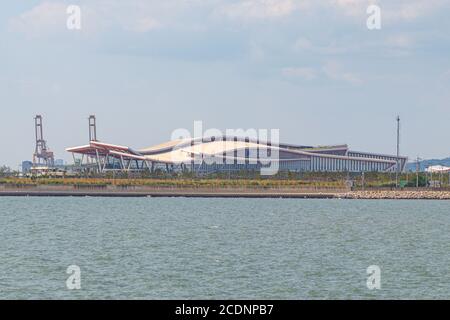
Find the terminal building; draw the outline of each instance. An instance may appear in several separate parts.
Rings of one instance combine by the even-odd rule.
[[[364,152],[352,151],[345,145],[321,146],[316,147],[281,143],[277,145],[267,142],[241,137],[222,136],[215,137],[184,139],[171,141],[147,148],[135,150],[129,147],[105,143],[93,139],[86,145],[65,149],[73,154],[75,163],[81,168],[93,170],[98,172],[117,171],[150,171],[161,170],[173,172],[188,171],[204,174],[210,173],[238,171],[253,171],[271,167],[279,171],[304,172],[390,172],[403,171],[407,162],[407,157]]]

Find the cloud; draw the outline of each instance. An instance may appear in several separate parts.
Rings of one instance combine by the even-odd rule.
[[[357,17],[362,16],[366,14],[366,9],[370,4],[374,3],[374,1],[366,0],[330,0],[328,4],[328,6],[330,6],[336,9],[337,9],[345,14],[350,16]]]
[[[334,61],[330,61],[325,63],[322,67],[318,68],[308,67],[287,67],[282,69],[281,72],[284,77],[291,78],[300,78],[309,81],[319,79],[327,79],[338,82],[342,82],[353,85],[359,85],[363,83],[359,76],[353,73],[344,70],[342,66],[338,62]]]
[[[37,35],[41,33],[55,33],[60,28],[66,28],[67,12],[66,14],[67,5],[60,3],[46,1],[34,7],[30,10],[23,13],[16,17],[14,17],[9,20],[8,27],[10,31],[25,33],[32,35]]]
[[[307,67],[288,67],[282,69],[282,73],[284,76],[291,77],[299,77],[306,80],[312,80],[317,79],[319,75],[317,70]]]
[[[450,1],[448,0],[411,0],[409,1],[403,0],[396,3],[394,2],[390,4],[390,10],[386,14],[386,18],[393,20],[402,20],[409,21],[426,16],[428,16],[441,9],[445,7],[449,7]]]
[[[328,44],[324,45],[317,45],[312,43],[309,39],[304,37],[299,37],[295,42],[293,46],[294,52],[299,53],[312,53],[326,55],[333,55],[349,53],[351,51],[355,51],[360,47],[353,44],[342,45],[337,43],[335,39]]]
[[[172,7],[167,4],[161,5],[156,2],[152,1],[147,2],[139,0],[131,0],[125,3],[101,0],[93,0],[91,1],[80,1],[82,25],[82,31],[90,33],[96,33],[119,28],[126,31],[139,33],[148,32],[162,27],[164,24],[154,17],[156,15],[167,17],[167,13],[171,11]],[[10,19],[8,25],[10,31],[23,33],[36,36],[44,36],[61,33],[67,31],[66,23],[68,18],[67,9],[68,5],[60,2],[50,1],[44,1],[19,15]],[[180,0],[174,0],[170,3],[178,3]]]
[[[374,4],[380,6],[381,10],[382,20],[387,23],[393,24],[407,22],[411,22],[418,19],[433,15],[437,11],[446,7],[450,7],[450,0],[330,0],[323,2],[325,8],[326,7],[331,8],[345,15],[359,20],[367,16],[366,13],[367,6]],[[321,1],[316,1],[317,5],[321,3]]]
[[[132,22],[124,25],[124,29],[135,32],[139,33],[143,33],[148,32],[152,30],[157,29],[162,27],[162,24],[158,21],[157,20],[150,17],[145,17],[138,19],[136,22]]]
[[[341,81],[346,82],[353,85],[358,85],[362,84],[362,81],[356,74],[349,72],[344,71],[343,69],[337,62],[333,61],[328,61],[322,68],[323,73],[330,79],[336,81]]]
[[[239,1],[231,4],[226,2],[219,7],[216,11],[219,15],[222,15],[232,19],[251,20],[257,19],[280,18],[292,14],[296,8],[296,6],[292,0],[247,0],[243,1]]]
[[[353,37],[343,37],[331,38],[324,44],[318,44],[314,43],[307,38],[301,37],[295,40],[292,46],[293,53],[297,55],[309,55],[313,54],[332,57],[337,56],[362,55],[371,54],[375,48],[380,53],[393,57],[394,56],[402,57],[410,54],[420,45],[424,43],[418,39],[423,38],[423,34],[419,34],[416,32],[394,32],[387,30],[378,37],[370,38],[365,38],[361,37],[359,41],[355,42]]]
[[[78,4],[82,7],[83,23],[83,28],[90,32],[101,31],[117,28],[131,32],[143,33],[162,28],[188,28],[206,30],[214,24],[218,18],[224,18],[231,23],[238,21],[246,22],[268,20],[277,21],[294,17],[300,21],[305,16],[321,18],[329,13],[342,17],[346,20],[353,21],[363,24],[367,16],[366,11],[367,6],[373,3],[380,4],[382,11],[382,19],[392,23],[415,20],[421,17],[428,16],[450,5],[450,0],[394,0],[390,1],[380,0],[264,0],[208,0],[129,0],[125,1],[111,0],[79,0]],[[44,34],[64,31],[67,16],[66,12],[67,4],[60,1],[47,0],[38,4],[29,10],[11,19],[9,24],[10,30],[34,34]]]

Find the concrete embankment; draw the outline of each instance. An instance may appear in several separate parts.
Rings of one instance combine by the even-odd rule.
[[[0,186],[0,196],[25,196],[58,197],[68,196],[77,197],[191,197],[216,198],[290,198],[331,199],[419,199],[442,200],[450,200],[450,191],[428,190],[378,190],[356,191],[333,189],[320,189],[272,188],[264,189],[242,188],[162,188],[142,187],[122,188],[109,186],[108,188],[92,188],[85,187],[81,188],[72,186],[57,186],[40,185],[33,187],[10,187]]]
[[[51,187],[29,188],[0,188],[0,196],[18,196],[61,197],[65,196],[78,197],[191,197],[214,198],[307,198],[328,199],[335,198],[337,194],[341,194],[346,192],[346,190],[317,190],[307,189],[303,190],[289,189],[261,189],[239,188],[142,188],[69,188],[66,186],[57,187],[53,186]]]

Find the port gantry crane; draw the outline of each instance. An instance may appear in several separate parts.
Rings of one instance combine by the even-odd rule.
[[[35,119],[35,131],[36,141],[35,152],[33,156],[33,165],[34,167],[38,166],[43,165],[50,167],[54,166],[54,153],[48,149],[47,144],[44,138],[43,133],[43,124],[41,115],[36,115]]]

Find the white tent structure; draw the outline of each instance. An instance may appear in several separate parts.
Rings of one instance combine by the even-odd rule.
[[[450,167],[448,167],[440,165],[437,165],[433,166],[429,166],[425,171],[429,173],[450,173]]]
[[[450,167],[440,165],[436,165],[434,166],[429,166],[429,167],[425,169],[426,174],[430,176],[428,182],[430,187],[443,187],[444,185],[444,176],[448,174],[448,183],[446,184],[450,185]],[[434,174],[436,174],[438,178],[438,180],[434,180]]]

